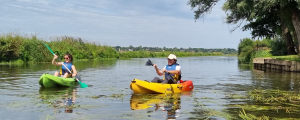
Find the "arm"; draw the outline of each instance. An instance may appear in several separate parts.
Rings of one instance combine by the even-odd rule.
[[[165,70],[167,73],[174,74],[180,74],[180,71],[178,70],[173,70],[169,71]]]
[[[153,67],[155,68],[156,72],[159,76],[163,75],[163,72],[158,69],[156,64],[154,64]],[[165,70],[164,68],[163,70]]]
[[[77,74],[77,71],[74,65],[72,65],[72,69],[73,71],[72,75],[74,78]]]
[[[58,57],[59,56],[55,55],[52,61],[52,64],[58,66],[62,66],[62,62],[55,62],[55,61]]]

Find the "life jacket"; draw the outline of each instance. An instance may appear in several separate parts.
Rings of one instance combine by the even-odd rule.
[[[170,79],[174,81],[176,84],[177,82],[177,81],[181,79],[181,75],[168,73],[165,72],[164,75],[163,80],[166,80],[164,79],[170,80]],[[180,65],[176,63],[171,65],[166,65],[165,69],[168,71],[175,70],[176,70],[176,66],[178,66]]]
[[[64,75],[66,73],[70,74],[67,76],[68,78],[71,77],[73,75],[68,70],[69,69],[72,72],[74,71],[72,70],[72,65],[74,65],[72,63],[67,63],[65,62],[63,63],[62,67],[61,66],[60,73],[61,75]],[[65,66],[67,66],[65,67]],[[66,68],[66,67],[68,67]],[[69,68],[67,69],[67,68]]]

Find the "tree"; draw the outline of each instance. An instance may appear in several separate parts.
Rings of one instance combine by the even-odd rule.
[[[241,26],[244,21],[248,23],[241,28],[244,30],[252,30],[252,37],[273,37],[276,35],[281,35],[285,40],[289,48],[287,48],[290,52],[290,54],[293,54],[294,47],[295,45],[294,42],[298,43],[297,45],[297,51],[300,51],[300,35],[300,16],[299,12],[300,0],[228,0],[223,4],[223,9],[227,14],[226,23],[231,24],[237,24],[237,26],[230,31],[233,31]],[[189,0],[188,4],[193,8],[191,9],[198,8],[194,11],[195,15],[195,19],[199,19],[200,17],[204,17],[204,14],[210,12],[212,8],[219,0]],[[293,35],[293,37],[289,37]],[[300,54],[300,52],[297,53]]]
[[[129,47],[130,50],[133,50],[134,48],[131,44]]]
[[[243,31],[248,30],[252,30],[252,36],[253,38],[258,37],[265,37],[270,38],[275,36],[276,35],[281,35],[281,37],[285,39],[286,44],[286,48],[288,52],[288,54],[296,54],[295,49],[294,49],[296,46],[291,35],[290,31],[295,31],[291,28],[293,27],[291,23],[288,15],[286,12],[287,12],[286,6],[282,6],[278,4],[269,3],[269,1],[261,0],[262,1],[244,0],[241,2],[230,2],[234,0],[228,0],[223,6],[223,10],[228,11],[230,11],[230,15],[227,15],[226,21],[228,24],[237,23],[242,20],[245,20],[249,22],[249,23],[243,26],[242,29]],[[231,17],[233,16],[244,16],[242,17]],[[288,30],[288,26],[289,26],[290,30]],[[238,25],[236,28],[239,27]]]

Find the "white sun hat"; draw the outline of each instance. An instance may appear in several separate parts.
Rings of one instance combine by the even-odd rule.
[[[168,59],[177,59],[177,58],[174,54],[170,54],[168,57]]]

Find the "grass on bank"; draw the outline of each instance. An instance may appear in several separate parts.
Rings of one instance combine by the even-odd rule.
[[[84,41],[80,38],[68,37],[70,36],[51,37],[49,42],[42,39],[38,39],[36,35],[21,35],[18,33],[9,33],[7,34],[0,34],[0,63],[4,64],[17,63],[24,63],[47,62],[52,62],[53,56],[46,47],[43,43],[45,43],[53,50],[55,54],[59,55],[60,59],[62,59],[64,54],[69,53],[73,55],[74,60],[89,60],[112,59],[117,59],[140,58],[144,58],[165,57],[172,53],[179,57],[198,56],[214,56],[219,55],[217,56],[224,55],[220,52],[190,52],[172,51],[152,52],[143,50],[137,51],[124,51],[122,52],[116,51],[116,49],[110,46],[105,45],[101,45],[89,42]]]
[[[284,56],[271,56],[271,58],[274,58],[280,60],[284,60],[295,61],[300,62],[300,56],[298,55],[288,55]]]
[[[295,61],[300,62],[300,56],[298,55],[287,55],[283,56],[262,56],[265,57],[269,57],[274,59],[283,60]],[[256,57],[254,58],[258,58],[260,57]]]

